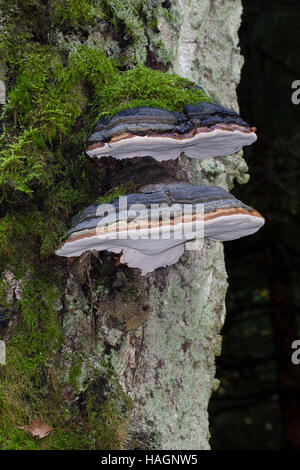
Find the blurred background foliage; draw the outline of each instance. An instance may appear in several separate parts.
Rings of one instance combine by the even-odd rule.
[[[235,196],[253,206],[266,217],[265,228],[250,238],[225,244],[227,268],[230,282],[227,300],[227,316],[223,332],[223,347],[222,354],[217,363],[217,375],[222,384],[213,396],[210,404],[212,444],[213,449],[300,449],[300,367],[291,363],[292,342],[300,337],[299,321],[300,303],[299,279],[300,257],[299,233],[300,223],[300,186],[298,181],[300,172],[300,106],[292,103],[292,81],[300,79],[300,37],[299,33],[300,5],[298,0],[243,0],[244,13],[240,33],[240,45],[245,61],[238,93],[241,115],[258,129],[258,142],[245,150],[244,155],[250,169],[251,178],[248,185],[236,187],[233,191]]]

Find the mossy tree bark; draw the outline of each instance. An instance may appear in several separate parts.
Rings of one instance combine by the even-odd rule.
[[[18,446],[52,448],[149,449],[208,449],[209,445],[208,400],[218,383],[215,377],[215,355],[220,353],[221,343],[220,330],[224,321],[227,282],[222,243],[205,240],[203,250],[186,252],[175,266],[158,270],[142,279],[138,271],[124,267],[113,268],[113,256],[87,254],[72,262],[50,258],[49,268],[59,279],[62,289],[45,289],[43,281],[35,277],[29,285],[30,272],[18,276],[8,269],[4,271],[8,304],[21,301],[21,311],[15,313],[3,338],[12,344],[9,354],[14,354],[22,372],[19,343],[13,340],[18,324],[25,325],[25,332],[31,328],[35,346],[30,353],[38,357],[40,349],[51,335],[51,354],[40,368],[44,387],[37,393],[30,372],[22,378],[13,361],[7,365],[6,379],[11,388],[7,391],[12,397],[5,428],[4,447],[15,445],[15,437],[9,433],[13,423],[21,425],[37,416],[66,431],[55,432],[41,444],[29,442]],[[141,9],[137,12],[132,1],[122,2],[99,2],[111,24],[101,20],[95,28],[88,28],[85,35],[76,32],[74,25],[65,33],[54,31],[45,35],[45,42],[49,37],[58,51],[71,49],[80,41],[95,45],[129,66],[142,62],[151,67],[172,71],[198,82],[212,98],[226,106],[237,109],[236,90],[242,65],[237,36],[241,15],[241,0],[175,0],[171,2],[159,0],[141,0]],[[240,184],[248,181],[247,166],[239,153],[233,156],[199,161],[191,160],[183,155],[175,162],[160,165],[148,159],[138,162],[90,162],[104,190],[114,185],[114,181],[130,179],[153,183],[169,178],[183,179],[195,184],[214,184],[231,190],[235,177]],[[31,310],[42,308],[38,302],[32,307],[29,300],[39,288],[47,298],[44,309],[35,320],[39,326],[45,322],[43,339],[32,327]],[[25,409],[20,409],[23,393],[28,397],[28,390],[33,390]],[[13,389],[13,381],[20,384],[20,391]],[[117,33],[112,26],[119,21]],[[56,272],[63,272],[61,279]]]

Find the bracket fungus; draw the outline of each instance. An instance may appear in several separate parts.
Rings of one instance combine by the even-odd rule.
[[[197,186],[182,182],[175,182],[167,184],[150,185],[140,188],[140,192],[118,197],[110,204],[93,204],[73,219],[71,228],[67,234],[67,238],[56,252],[57,255],[68,257],[79,256],[86,251],[93,250],[101,251],[106,250],[120,255],[120,262],[132,267],[140,268],[143,276],[157,268],[174,264],[183,253],[185,244],[194,240],[203,240],[203,237],[221,241],[232,240],[254,233],[264,224],[264,218],[255,210],[238,200],[227,191],[216,186]]]
[[[165,109],[146,106],[123,110],[118,112],[111,118],[100,118],[88,142],[87,153],[90,157],[106,157],[110,156],[119,159],[150,156],[159,161],[175,159],[183,152],[190,157],[201,159],[231,154],[256,141],[255,128],[251,128],[235,111],[214,103],[204,102],[195,105],[185,105],[183,112],[171,111]]]

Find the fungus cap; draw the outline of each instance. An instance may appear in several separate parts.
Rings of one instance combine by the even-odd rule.
[[[101,158],[110,156],[119,159],[150,156],[159,161],[176,159],[183,151],[187,156],[200,159],[231,154],[256,141],[255,128],[251,128],[235,111],[214,103],[203,102],[196,105],[187,105],[182,113],[159,108],[141,107],[124,110],[117,113],[111,118],[103,118],[99,120],[93,133],[88,141],[87,154],[91,157]]]
[[[140,268],[143,275],[160,267],[174,264],[183,253],[185,243],[203,236],[215,240],[223,241],[236,239],[256,232],[264,223],[264,218],[256,211],[238,200],[224,189],[214,186],[197,186],[181,182],[167,184],[153,185],[141,189],[139,193],[129,194],[126,198],[122,197],[116,199],[110,204],[93,204],[73,219],[71,228],[67,234],[67,238],[56,252],[57,255],[69,257],[78,256],[89,250],[106,251],[121,254],[120,262],[132,267]]]

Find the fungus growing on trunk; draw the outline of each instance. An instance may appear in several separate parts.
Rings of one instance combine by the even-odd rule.
[[[150,185],[140,189],[140,192],[117,198],[110,204],[93,204],[73,219],[71,228],[67,234],[67,238],[56,252],[57,255],[69,257],[78,256],[89,250],[106,251],[121,254],[120,262],[126,264],[130,267],[137,267],[141,269],[143,275],[160,267],[174,264],[184,252],[185,243],[197,239],[207,238],[223,241],[236,239],[256,232],[264,223],[264,218],[256,211],[238,200],[224,189],[214,186],[197,186],[182,182],[175,182],[168,184]]]
[[[87,154],[91,157],[105,157],[109,156],[119,159],[150,156],[159,161],[175,159],[183,152],[190,157],[201,159],[231,154],[256,141],[255,128],[251,128],[235,111],[213,103],[203,102],[196,105],[188,105],[180,112],[146,106],[123,110],[116,113],[112,118],[101,118],[88,141]]]

